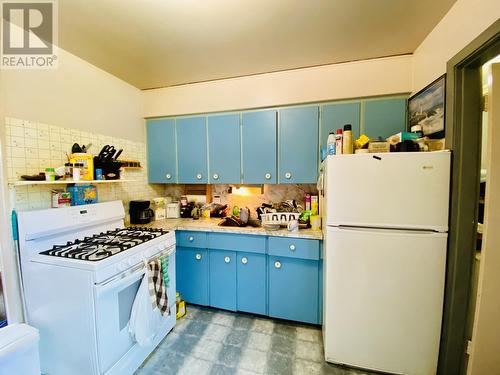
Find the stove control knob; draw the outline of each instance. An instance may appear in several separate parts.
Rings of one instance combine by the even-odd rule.
[[[135,259],[133,258],[129,258],[127,262],[128,266],[133,266],[135,263]]]
[[[161,243],[158,247],[159,250],[162,251],[166,249],[166,245],[163,243]]]
[[[127,264],[126,266],[125,262],[120,263],[117,267],[118,272],[119,271],[123,271],[127,269]]]

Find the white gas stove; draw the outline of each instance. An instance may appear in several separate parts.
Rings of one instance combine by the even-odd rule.
[[[125,212],[121,200],[97,204],[65,208],[22,212],[18,213],[21,267],[27,317],[28,323],[40,329],[40,352],[42,372],[50,374],[132,374],[175,324],[175,237],[174,232],[148,228],[124,227]],[[151,345],[139,346],[128,332],[128,324],[135,295],[146,272],[145,265],[148,261],[160,256],[169,256],[168,272],[170,281],[167,290],[171,314],[158,320],[158,331]]]

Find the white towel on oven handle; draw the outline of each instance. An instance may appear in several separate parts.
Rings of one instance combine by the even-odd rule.
[[[157,332],[156,332],[161,320],[161,315],[158,309],[153,309],[150,298],[149,290],[148,273],[146,272],[142,279],[141,283],[137,292],[133,303],[129,325],[129,332],[132,338],[141,346],[147,346],[152,344]]]

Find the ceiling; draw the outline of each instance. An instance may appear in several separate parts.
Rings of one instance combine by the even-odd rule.
[[[59,43],[62,48],[141,89],[161,87],[341,62],[412,53],[453,4],[454,0],[216,0],[59,0]]]

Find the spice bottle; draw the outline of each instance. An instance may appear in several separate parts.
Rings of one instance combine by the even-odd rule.
[[[343,145],[342,150],[343,148],[343,154],[352,154],[353,152],[353,148],[352,131],[351,124],[345,124],[343,130]]]
[[[72,178],[73,176],[73,181],[80,181],[81,177],[81,172],[82,164],[78,163],[75,163],[73,167],[73,171]]]
[[[342,129],[338,128],[336,134],[335,139],[336,145],[335,149],[336,151],[336,155],[338,155],[342,154],[343,142]]]
[[[69,180],[72,179],[72,164],[70,163],[65,163],[65,179]]]

